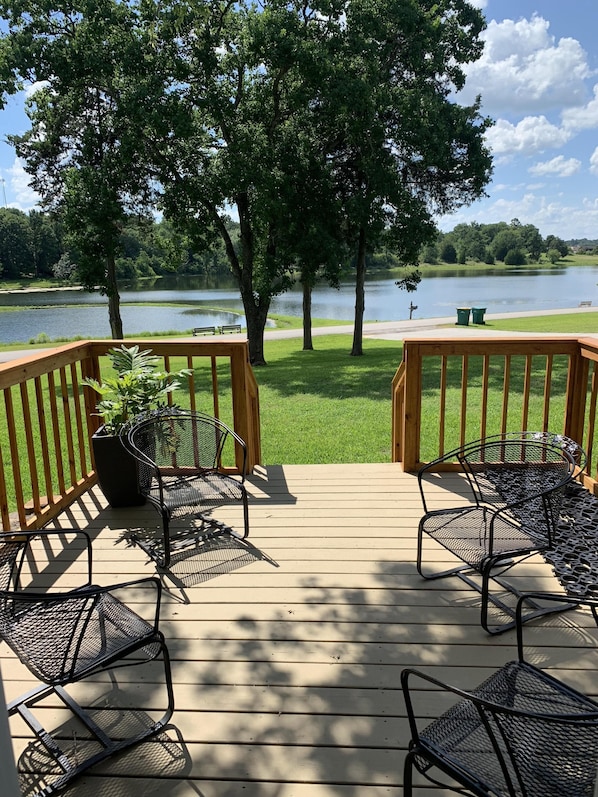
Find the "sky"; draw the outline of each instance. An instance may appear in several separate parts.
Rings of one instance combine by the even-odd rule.
[[[487,196],[453,214],[437,219],[440,229],[447,232],[459,223],[511,221],[516,218],[523,224],[535,224],[544,237],[551,234],[566,239],[598,239],[598,0],[471,0],[486,16],[487,27],[483,35],[485,44],[483,58],[468,66],[466,88],[456,96],[458,101],[470,104],[479,93],[482,99],[482,112],[496,122],[486,135],[494,157],[494,176],[486,189]],[[0,119],[0,203],[26,211],[36,206],[36,197],[28,186],[28,177],[5,138],[7,134],[24,132],[29,126],[23,107],[23,96],[9,98]]]

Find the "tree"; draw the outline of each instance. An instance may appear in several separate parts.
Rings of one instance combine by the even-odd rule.
[[[144,159],[145,143],[139,132],[148,126],[148,119],[155,111],[154,128],[160,111],[153,104],[145,105],[146,97],[159,95],[151,81],[163,82],[157,69],[146,69],[146,54],[151,52],[151,29],[140,25],[135,4],[113,0],[40,0],[34,4],[20,0],[11,3],[1,0],[0,12],[8,23],[8,32],[0,37],[0,85],[4,94],[16,91],[23,81],[41,84],[26,106],[32,128],[23,135],[10,137],[45,207],[59,211],[64,225],[65,241],[76,259],[80,279],[90,291],[97,286],[108,298],[111,331],[115,339],[123,336],[115,262],[119,247],[120,234],[127,213],[149,204],[154,187]]]
[[[318,100],[329,124],[330,156],[336,171],[338,190],[344,208],[346,237],[356,252],[356,302],[352,355],[362,355],[362,332],[365,301],[365,272],[367,256],[385,231],[404,265],[416,267],[421,246],[436,239],[437,232],[433,220],[434,215],[448,212],[479,197],[491,174],[491,158],[484,141],[484,133],[490,122],[479,115],[479,101],[470,106],[461,106],[450,97],[464,86],[463,65],[480,57],[483,45],[479,37],[484,27],[483,15],[463,0],[447,0],[435,4],[400,0],[354,0],[344,3],[343,24],[338,26],[327,61],[332,73],[321,88]]]
[[[177,75],[176,92],[170,95],[176,107],[171,114],[172,130],[155,156],[164,193],[162,199],[165,217],[205,248],[211,246],[218,235],[222,239],[231,269],[237,282],[245,311],[251,363],[264,364],[263,334],[272,297],[292,286],[294,267],[305,267],[305,246],[300,246],[296,230],[303,229],[310,239],[323,227],[315,218],[314,199],[322,210],[322,197],[328,195],[325,154],[315,135],[313,99],[322,75],[322,44],[330,35],[331,21],[316,4],[308,6],[299,1],[286,3],[277,1],[260,4],[210,2],[200,6],[189,1],[160,5],[160,45],[171,54],[171,74]],[[234,240],[227,222],[232,207],[238,220],[238,240]],[[305,172],[311,173],[311,196],[301,189]],[[299,221],[296,227],[289,225],[290,213]],[[333,211],[329,204],[320,219]]]
[[[509,251],[523,248],[523,243],[519,231],[512,228],[506,228],[497,233],[492,242],[492,252],[496,259],[500,261],[504,261],[506,256]]]
[[[449,264],[453,264],[457,262],[457,252],[455,247],[452,242],[447,241],[442,245],[440,253],[440,257],[442,261]]]
[[[562,258],[569,254],[569,247],[562,239],[557,237],[553,235],[549,235],[545,240],[545,247],[546,251],[552,249],[556,249],[560,254]]]
[[[11,208],[0,208],[0,272],[4,278],[13,279],[32,274],[33,268],[33,244],[30,225],[27,215],[19,210]]]

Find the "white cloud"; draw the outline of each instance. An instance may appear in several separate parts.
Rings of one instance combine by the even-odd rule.
[[[536,225],[543,236],[554,234],[566,240],[573,238],[595,238],[598,225],[598,199],[586,198],[576,205],[569,204],[561,197],[548,196],[529,192],[522,196],[508,200],[502,198],[495,201],[483,201],[449,216],[442,217],[439,221],[440,230],[451,231],[458,223],[494,223],[500,221],[509,221],[514,218],[520,219],[523,223]]]
[[[495,116],[505,115],[509,112],[541,113],[582,104],[586,95],[585,79],[591,74],[586,54],[577,40],[564,37],[557,42],[549,32],[549,22],[536,14],[530,19],[490,21],[484,34],[485,46],[482,58],[467,67],[467,83],[459,99],[470,102],[476,94],[481,94],[484,110]]]
[[[36,81],[27,86],[24,91],[25,97],[28,98],[32,97],[36,92],[48,86],[50,82],[46,81]]]
[[[581,166],[581,161],[575,158],[566,159],[562,154],[550,160],[538,163],[530,167],[528,171],[532,174],[536,176],[555,175],[561,177],[569,177],[578,172]]]
[[[545,116],[526,117],[516,124],[501,118],[486,134],[488,143],[495,155],[506,156],[517,154],[532,155],[539,152],[563,146],[571,138],[571,133],[550,123]]]
[[[35,207],[40,201],[40,197],[29,185],[30,176],[25,172],[22,159],[16,158],[13,164],[7,171],[12,192],[16,197],[16,201],[11,203],[11,205],[23,211],[27,211]]]
[[[598,177],[598,146],[594,151],[590,158],[590,172]]]
[[[575,131],[594,128],[598,127],[598,83],[594,87],[594,97],[585,106],[565,109],[562,115],[563,126],[568,129]]]
[[[482,9],[486,8],[487,4],[487,0],[470,0],[470,4],[474,7],[478,9]]]

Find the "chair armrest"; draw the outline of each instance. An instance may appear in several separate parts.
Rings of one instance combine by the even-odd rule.
[[[445,462],[452,462],[457,459],[464,449],[460,446],[427,463],[420,468],[417,474],[418,484],[419,489],[424,511],[426,514],[429,511],[426,500],[424,490],[424,478],[427,473],[432,471],[439,465]],[[468,485],[471,490],[471,483],[467,480]],[[475,494],[472,489],[472,494],[475,499]],[[462,473],[462,467],[460,471]]]
[[[85,546],[87,565],[87,572],[86,581],[77,588],[82,588],[91,584],[92,578],[93,556],[91,539],[88,533],[79,529],[39,529],[41,530],[6,532],[0,532],[0,544],[14,542],[20,542],[22,546],[15,563],[15,570],[13,576],[13,581],[15,588],[19,587],[20,579],[27,552],[31,547],[31,542],[38,538],[49,539],[57,538],[62,544],[63,550],[67,550],[64,541],[65,537],[81,538],[84,542]]]
[[[229,428],[228,430],[235,443],[239,445],[242,450],[243,455],[243,459],[241,469],[241,482],[244,481],[247,474],[247,446],[245,441],[233,430]]]
[[[490,700],[477,694],[446,683],[424,672],[411,668],[405,668],[401,674],[401,682],[411,729],[415,734],[413,738],[418,738],[416,716],[411,699],[409,681],[413,678],[417,678],[434,686],[439,690],[453,694],[461,700],[469,702],[474,705],[481,717],[481,709],[489,713],[534,718],[547,721],[562,722],[577,722],[598,721],[598,704],[595,711],[576,714],[566,714],[539,712],[534,712],[527,709],[520,709]],[[523,664],[526,668],[542,674],[542,671],[528,664]],[[518,665],[522,662],[511,662],[504,665],[502,669],[511,665]],[[426,718],[426,725],[431,724]]]
[[[158,577],[150,576],[145,578],[132,580],[106,586],[89,585],[76,589],[63,592],[56,592],[52,593],[31,591],[5,592],[0,592],[0,596],[14,600],[20,603],[41,603],[52,605],[77,601],[89,598],[94,598],[102,594],[112,594],[123,590],[152,588],[155,592],[154,601],[147,601],[148,604],[154,603],[151,621],[147,620],[153,627],[156,632],[158,631],[162,591],[162,585]],[[116,600],[124,604],[119,598],[115,596]]]

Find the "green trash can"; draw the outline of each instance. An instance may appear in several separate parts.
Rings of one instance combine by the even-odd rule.
[[[484,317],[485,311],[486,313],[486,308],[482,308],[474,307],[472,310],[472,322],[475,324],[485,324]]]
[[[457,320],[456,325],[468,325],[469,323],[470,314],[471,308],[457,308]]]

